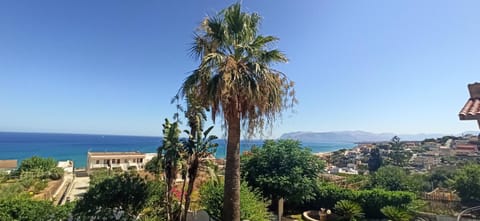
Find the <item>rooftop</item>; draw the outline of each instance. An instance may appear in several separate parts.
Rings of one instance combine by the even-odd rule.
[[[18,161],[16,160],[0,160],[0,168],[3,169],[13,169],[17,168]]]
[[[463,108],[461,110],[459,114],[460,121],[461,120],[477,120],[480,128],[480,83],[474,83],[468,85],[470,96]]]
[[[145,156],[145,154],[140,152],[88,152],[88,155],[91,156],[114,156],[120,155],[127,156]]]

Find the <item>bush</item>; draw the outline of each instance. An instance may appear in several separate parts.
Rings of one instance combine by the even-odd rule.
[[[415,194],[410,192],[398,191],[389,191],[381,189],[365,190],[356,190],[358,191],[338,187],[332,184],[318,183],[315,192],[315,196],[314,200],[310,200],[302,204],[289,205],[289,208],[293,208],[294,210],[289,212],[299,212],[309,210],[318,210],[318,208],[333,208],[338,201],[347,200],[358,203],[362,208],[367,218],[384,218],[384,216],[381,212],[380,209],[386,206],[393,206],[401,208],[405,208],[415,201]]]
[[[53,180],[57,180],[61,179],[64,175],[64,169],[62,168],[61,168],[58,167],[54,168],[50,171],[49,178]]]
[[[120,209],[131,216],[136,217],[144,208],[149,198],[149,191],[147,183],[144,179],[134,174],[125,173],[123,174],[107,178],[93,186],[86,192],[81,200],[77,204],[75,208],[74,213],[80,216],[86,216],[88,217],[98,215],[98,213],[106,213],[111,214],[111,212]]]
[[[29,189],[35,182],[35,180],[33,178],[29,177],[25,177],[20,179],[20,183],[24,188],[25,189]]]
[[[357,197],[354,201],[358,202],[362,207],[367,217],[372,218],[382,218],[384,217],[380,210],[386,206],[393,206],[401,208],[405,208],[411,203],[415,200],[415,196],[412,192],[396,191],[388,191],[381,189],[374,189],[372,190],[368,190],[358,191]]]
[[[336,203],[334,207],[334,212],[341,217],[341,220],[344,220],[353,221],[361,219],[364,215],[362,211],[362,209],[359,204],[356,203],[348,200],[341,200]]]
[[[37,194],[43,190],[48,186],[48,182],[46,180],[43,180],[36,182],[33,187],[34,188],[33,191]]]
[[[71,210],[71,207],[64,206],[60,206],[56,207],[49,201],[34,200],[30,198],[26,197],[14,197],[12,198],[4,199],[0,200],[0,220],[63,220],[67,220]]]
[[[23,160],[20,165],[19,170],[22,172],[37,170],[43,172],[47,172],[56,167],[56,161],[52,158],[42,158],[37,156],[33,156],[33,157]]]
[[[260,221],[265,221],[270,220],[270,215],[266,207],[268,204],[264,201],[259,193],[255,191],[250,190],[246,184],[242,182],[240,192],[240,202],[241,220]],[[205,208],[205,210],[213,220],[221,221],[223,205],[224,184],[220,182],[221,183],[208,182],[201,187],[200,192],[200,202],[201,206]]]
[[[383,208],[382,207],[381,211],[389,220],[394,221],[407,221],[411,220],[412,216],[407,212],[407,210],[400,208],[391,206],[387,206]]]

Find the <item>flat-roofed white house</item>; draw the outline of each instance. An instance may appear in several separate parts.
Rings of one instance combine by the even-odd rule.
[[[132,167],[138,170],[143,170],[146,163],[151,159],[150,154],[143,153],[139,152],[88,152],[86,169],[88,173],[91,169],[102,168],[107,168],[111,169],[116,168],[120,168],[125,171]]]
[[[16,160],[0,160],[0,170],[1,172],[5,172],[9,174],[12,171],[16,169],[17,169],[18,165],[18,161]]]

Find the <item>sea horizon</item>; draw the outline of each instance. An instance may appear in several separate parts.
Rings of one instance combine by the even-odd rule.
[[[33,156],[46,157],[51,157],[58,161],[73,160],[76,168],[83,168],[86,164],[87,152],[111,152],[116,151],[124,152],[137,151],[145,153],[150,153],[157,152],[157,148],[162,144],[162,137],[148,136],[124,135],[79,134],[61,133],[46,133],[24,132],[0,132],[0,160],[9,159],[16,159],[20,162],[25,159]],[[302,146],[312,149],[312,153],[329,152],[341,149],[348,149],[354,147],[354,143],[337,142],[325,143],[306,143],[302,142]],[[261,146],[266,139],[252,139],[250,140],[241,140],[241,152],[250,150],[252,146]],[[225,139],[217,139],[218,145],[215,156],[218,158],[225,158]]]

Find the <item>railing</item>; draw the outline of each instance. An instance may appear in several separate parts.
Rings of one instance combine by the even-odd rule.
[[[457,219],[457,221],[460,221],[462,216],[466,213],[472,212],[473,211],[480,210],[480,206],[475,206],[477,207],[472,207],[464,210],[458,214]]]

